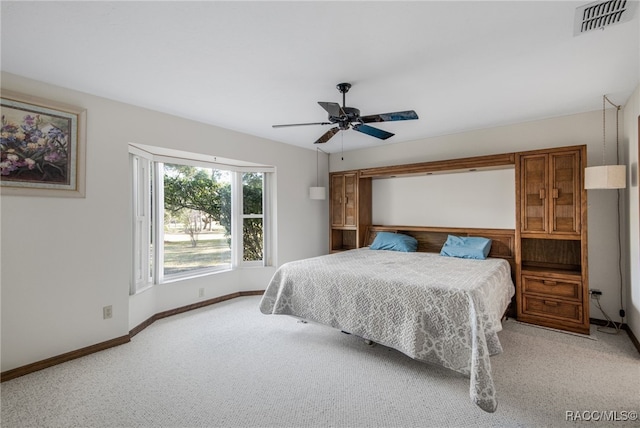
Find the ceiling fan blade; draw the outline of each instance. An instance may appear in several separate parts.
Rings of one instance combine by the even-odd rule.
[[[317,122],[313,123],[306,123],[290,124],[286,124],[272,125],[273,129],[274,128],[290,127],[297,126],[318,125],[327,125],[332,123],[330,122]]]
[[[328,112],[330,117],[340,117],[345,115],[344,111],[343,110],[339,104],[330,102],[318,102],[319,105]]]
[[[328,141],[340,130],[339,127],[334,127],[329,130],[324,134],[317,140],[313,143],[316,144],[322,144],[327,142]]]
[[[360,117],[363,123],[365,123],[391,121],[409,120],[418,119],[418,116],[414,110],[405,111],[389,113],[377,114],[365,116]]]
[[[355,124],[352,128],[357,131],[380,139],[385,140],[395,135],[395,134],[376,128],[367,125],[361,124]]]

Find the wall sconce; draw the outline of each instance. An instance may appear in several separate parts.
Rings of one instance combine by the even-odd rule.
[[[310,187],[309,191],[309,195],[310,199],[315,200],[322,200],[326,199],[326,191],[325,187],[318,187],[319,179],[319,148],[316,148],[316,187]]]
[[[603,157],[602,166],[585,167],[585,189],[621,189],[626,187],[626,165],[605,165],[606,128],[605,111],[605,101],[608,102],[616,108],[616,157],[618,157],[619,143],[619,111],[621,107],[613,103],[604,94],[602,107],[603,117],[603,144],[602,155]]]

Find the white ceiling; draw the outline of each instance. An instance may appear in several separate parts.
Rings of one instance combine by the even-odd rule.
[[[640,30],[637,7],[633,21],[573,37],[575,8],[589,1],[499,1],[495,2],[473,1],[239,2],[202,1],[198,2],[1,2],[1,70],[68,88],[311,149],[315,140],[331,127],[315,126],[273,129],[272,124],[326,121],[326,113],[316,101],[342,102],[335,85],[343,81],[354,84],[347,96],[347,106],[360,108],[362,115],[415,109],[421,119],[374,125],[397,134],[385,142],[350,130],[338,134],[321,148],[329,152],[369,147],[600,109],[604,93],[621,105],[639,83]]]

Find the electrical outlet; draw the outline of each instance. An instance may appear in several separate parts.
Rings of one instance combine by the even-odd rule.
[[[103,307],[103,319],[111,319],[113,314],[112,313],[112,305],[108,305],[108,306]]]
[[[200,288],[199,291],[199,297],[204,297],[205,292],[204,288]]]
[[[594,298],[601,296],[603,294],[601,290],[597,289],[590,289],[589,294],[590,292],[591,297]]]

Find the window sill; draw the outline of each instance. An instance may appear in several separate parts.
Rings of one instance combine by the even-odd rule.
[[[224,269],[217,269],[211,270],[201,271],[197,273],[193,273],[177,274],[168,278],[165,278],[159,285],[172,283],[186,280],[198,278],[217,274],[230,272],[234,270],[233,268],[226,268]]]

